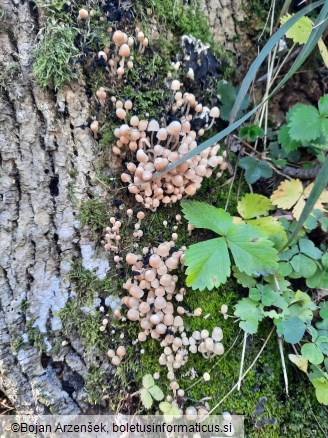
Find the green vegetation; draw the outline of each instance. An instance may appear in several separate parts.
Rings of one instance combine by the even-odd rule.
[[[65,82],[71,80],[77,76],[71,62],[73,56],[79,53],[74,41],[78,32],[77,29],[63,25],[51,25],[53,26],[48,26],[41,42],[35,54],[35,61],[33,67],[33,73],[38,83],[43,87],[52,86],[56,89],[60,87]]]
[[[42,333],[40,331],[38,327],[34,327],[35,320],[31,320],[26,322],[26,328],[29,340],[32,344],[42,352],[45,351],[44,337]]]
[[[103,229],[109,224],[110,212],[109,214],[108,203],[104,200],[99,199],[101,198],[93,198],[87,200],[82,203],[79,214],[79,218],[82,225],[88,225],[94,233],[95,232],[102,233]]]

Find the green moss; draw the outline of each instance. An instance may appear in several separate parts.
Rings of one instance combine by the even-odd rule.
[[[105,227],[109,226],[109,222],[110,216],[108,209],[108,201],[102,199],[96,198],[92,198],[94,199],[89,199],[83,202],[80,209],[79,216],[80,221],[82,225],[87,225],[95,232],[101,233]]]
[[[74,69],[72,66],[72,57],[78,53],[78,50],[74,41],[78,33],[77,29],[63,25],[49,25],[46,29],[44,35],[38,48],[35,53],[35,61],[33,65],[33,73],[38,83],[43,87],[53,86],[56,89],[61,86],[65,82],[71,80],[76,77]]]
[[[35,319],[33,320],[27,321],[26,326],[26,328],[29,340],[32,344],[33,345],[41,351],[45,351],[45,346],[43,336],[38,327],[34,327]]]
[[[12,351],[14,352],[18,352],[19,348],[20,349],[24,342],[22,336],[18,334],[15,334],[12,338],[11,347],[12,345]]]
[[[108,381],[108,377],[106,371],[92,366],[89,372],[85,379],[85,388],[88,394],[88,399],[89,403],[94,404],[99,404],[103,402],[105,396],[108,392],[109,388]]]

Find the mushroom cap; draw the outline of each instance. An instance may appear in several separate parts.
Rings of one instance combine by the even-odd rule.
[[[139,123],[138,127],[140,131],[145,131],[147,128],[148,124],[148,120],[140,120]]]
[[[126,57],[130,56],[130,48],[128,44],[122,44],[119,50],[119,54],[120,56],[125,58]]]
[[[210,111],[210,117],[217,118],[220,116],[220,111],[218,107],[212,107]]]
[[[149,259],[149,265],[152,267],[157,269],[163,262],[160,256],[156,254],[153,254]]]
[[[88,16],[89,15],[87,10],[85,9],[80,9],[79,12],[79,18],[82,19],[86,19]]]
[[[171,248],[168,242],[162,242],[158,247],[156,253],[157,251],[157,254],[163,257],[165,257],[169,255],[170,249]]]
[[[114,32],[112,39],[115,44],[115,45],[119,46],[124,43],[126,34],[119,30],[118,30]]]
[[[120,108],[116,109],[116,116],[120,119],[124,119],[126,116],[126,112],[123,108]]]
[[[168,125],[166,129],[169,134],[175,137],[177,137],[180,135],[181,129],[181,123],[177,121],[173,121]]]
[[[160,128],[158,131],[156,136],[158,140],[163,141],[165,141],[167,139],[168,133],[166,129],[164,128]]]
[[[137,160],[141,163],[145,163],[148,162],[148,158],[149,159],[146,153],[141,149],[140,148],[137,152],[136,156]]]
[[[124,346],[119,346],[116,351],[117,356],[121,357],[125,356],[126,352],[126,350]]]
[[[214,344],[214,346],[213,350],[214,354],[218,355],[222,355],[224,352],[224,348],[222,344],[218,342]]]
[[[171,90],[176,91],[178,91],[179,90],[181,85],[179,80],[173,80],[171,84]]]
[[[214,341],[218,342],[222,340],[223,338],[223,333],[221,328],[219,327],[214,327],[213,331],[212,332],[212,336],[211,336]]]
[[[155,119],[151,119],[153,120],[150,120],[148,125],[147,130],[151,132],[159,131],[160,127],[159,128],[159,124]]]
[[[130,309],[127,313],[127,318],[131,321],[135,321],[139,320],[140,314],[139,316],[139,311],[135,309]]]

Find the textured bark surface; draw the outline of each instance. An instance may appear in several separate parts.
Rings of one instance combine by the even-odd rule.
[[[242,0],[202,0],[202,6],[206,15],[208,18],[209,25],[213,33],[215,41],[223,45],[225,49],[233,52],[237,52],[237,45],[236,38],[238,34],[238,22],[243,20],[245,15],[242,6]]]
[[[83,400],[83,377],[86,371],[86,366],[79,341],[71,339],[70,346],[66,347],[56,356],[52,352],[55,339],[51,336],[52,331],[60,329],[60,320],[53,314],[63,307],[71,292],[71,287],[65,275],[69,270],[72,259],[84,253],[88,255],[85,266],[95,262],[96,255],[87,235],[80,229],[77,219],[78,204],[83,198],[93,176],[93,161],[95,157],[95,146],[89,129],[80,127],[89,123],[89,106],[83,83],[72,83],[57,94],[45,93],[34,82],[31,74],[32,56],[38,29],[38,20],[28,2],[1,0],[1,7],[4,12],[0,36],[0,66],[2,82],[0,101],[0,190],[1,196],[0,229],[0,387],[20,413],[40,412],[77,413],[85,411],[87,407]],[[43,355],[28,341],[27,324],[29,320],[42,335],[47,349]],[[99,276],[104,276],[109,267],[106,260],[96,260]],[[65,381],[73,381],[72,375],[77,383],[73,391],[65,391]],[[22,344],[16,353],[14,345],[17,340],[22,340]],[[15,65],[15,75],[9,75],[9,68]],[[74,180],[70,176],[70,170],[74,172]]]

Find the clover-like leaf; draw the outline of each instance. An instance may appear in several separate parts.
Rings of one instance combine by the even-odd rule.
[[[239,162],[238,165],[245,170],[245,178],[248,184],[253,184],[261,178],[269,178],[272,176],[273,172],[271,168],[267,162],[262,160],[258,160],[250,156],[242,158]]]
[[[317,365],[318,365],[323,362],[324,358],[323,354],[320,349],[316,344],[312,343],[307,343],[303,345],[301,349],[301,353],[304,358],[308,359],[310,363]]]
[[[241,217],[245,219],[249,219],[254,218],[258,216],[266,215],[269,211],[274,208],[271,203],[269,199],[265,196],[257,194],[246,194],[238,203],[237,209]]]
[[[148,389],[153,386],[154,386],[155,383],[153,378],[152,375],[148,374],[144,375],[142,380],[143,386],[147,389]]]
[[[306,327],[306,326],[303,321],[299,318],[294,316],[288,316],[287,318],[282,321],[282,328],[284,337],[286,342],[293,344],[295,344],[299,342],[303,337]]]
[[[263,319],[262,306],[258,302],[253,300],[249,298],[244,298],[238,302],[235,307],[235,316],[240,317],[241,321],[239,324],[242,329],[246,332],[254,335],[257,331],[259,322]]]
[[[164,396],[164,394],[160,387],[159,387],[156,385],[153,386],[148,389],[150,390],[148,390],[151,395],[156,401],[160,401],[163,400]]]
[[[320,259],[322,256],[322,251],[317,248],[311,240],[306,238],[303,238],[299,240],[299,244],[300,252],[316,260]]]
[[[140,395],[141,401],[144,406],[146,409],[150,409],[153,403],[153,401],[152,397],[149,392],[146,388],[142,388],[140,391]]]
[[[319,402],[325,405],[328,405],[328,379],[324,377],[317,377],[319,378],[312,379],[311,382],[315,388],[316,397]]]

